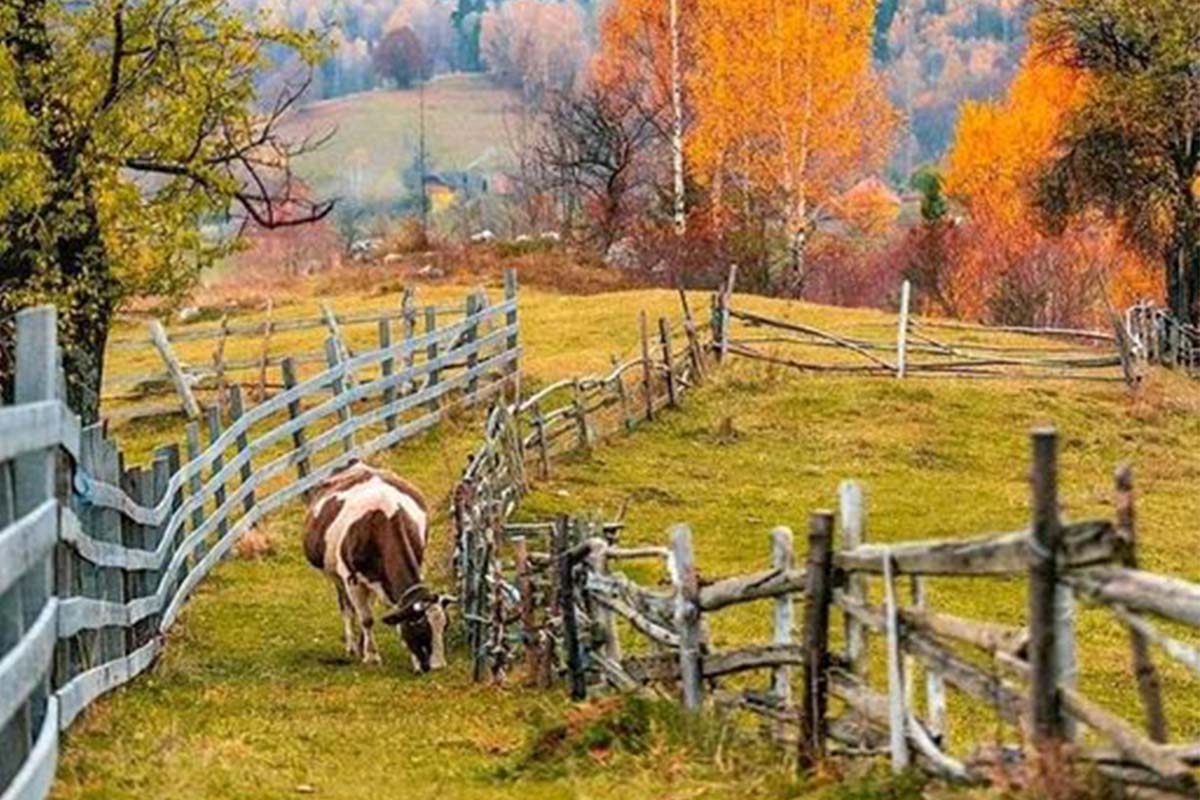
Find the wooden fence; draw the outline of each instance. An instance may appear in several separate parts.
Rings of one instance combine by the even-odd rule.
[[[1159,307],[1148,301],[1143,301],[1129,308],[1124,317],[1125,331],[1136,358],[1141,362],[1166,366],[1183,371],[1192,376],[1200,376],[1200,328],[1179,322],[1167,309]]]
[[[284,388],[273,373],[285,359],[272,346],[278,335],[307,330],[327,330],[345,359],[354,354],[347,342],[349,334],[367,325],[399,324],[401,338],[413,338],[422,327],[426,333],[449,321],[469,316],[487,302],[481,292],[470,293],[462,304],[419,306],[414,288],[406,287],[395,310],[369,313],[337,313],[329,303],[321,302],[316,316],[305,318],[273,319],[273,306],[269,301],[262,322],[243,323],[231,322],[227,313],[214,325],[190,325],[170,330],[154,319],[147,324],[148,335],[116,337],[108,345],[110,355],[153,351],[164,367],[156,371],[118,372],[110,369],[105,376],[101,399],[108,403],[104,417],[118,421],[181,413],[194,420],[201,416],[199,397],[205,396],[227,408],[230,385],[240,383],[261,401]],[[179,345],[212,342],[212,352],[202,361],[189,361],[179,356]],[[298,367],[314,364],[326,365],[327,353],[323,350],[286,355]],[[227,351],[241,343],[256,352],[252,357],[230,358]]]
[[[680,326],[660,317],[653,333],[644,311],[639,320],[639,355],[623,362],[616,357],[609,373],[555,382],[515,404],[497,405],[488,416],[483,443],[475,453],[454,492],[452,513],[457,529],[456,564],[475,679],[502,679],[514,651],[526,643],[522,629],[513,623],[521,614],[518,586],[523,579],[533,580],[533,571],[540,575],[552,561],[554,524],[515,525],[510,519],[532,478],[549,478],[556,455],[589,450],[599,439],[655,419],[664,409],[679,406],[686,391],[704,379],[707,347],[703,342],[683,294],[684,319]],[[506,549],[502,560],[499,549],[518,541],[524,555],[517,557]],[[620,524],[593,522],[592,527],[614,534]],[[551,550],[538,552],[527,549],[527,541]],[[550,654],[554,648],[534,644],[534,649]]]
[[[516,282],[509,273],[504,303],[476,308],[462,320],[392,345],[389,322],[380,322],[381,348],[343,359],[332,336],[328,343],[329,368],[298,383],[292,358],[281,362],[284,390],[265,403],[247,409],[236,384],[231,387],[232,418],[226,428],[219,408],[210,406],[205,415],[208,444],[202,448],[199,422],[189,424],[185,452],[175,443],[158,449],[151,467],[125,467],[121,453],[102,425],[83,428],[64,404],[54,308],[24,310],[17,318],[16,404],[0,410],[0,799],[29,800],[46,796],[54,776],[59,736],[93,700],[150,667],[188,596],[244,533],[270,512],[306,492],[355,459],[364,458],[435,426],[450,403],[482,404],[516,380],[519,357]]]
[[[905,377],[950,375],[971,378],[1017,377],[1090,379],[1133,382],[1136,378],[1124,338],[1114,332],[1049,327],[987,326],[954,321],[920,318],[909,313],[909,282],[902,287],[900,312],[895,323],[884,328],[877,324],[861,324],[851,331],[831,331],[797,321],[771,317],[736,306],[733,295],[735,273],[731,272],[727,285],[713,297],[712,323],[714,345],[721,360],[733,355],[808,372],[877,375]]]
[[[494,543],[494,563],[513,567],[517,577],[497,582],[511,595],[511,614],[496,619],[519,629],[524,649],[506,649],[507,661],[524,658],[543,681],[562,673],[576,699],[605,690],[672,692],[690,712],[714,705],[751,712],[767,720],[766,730],[793,748],[803,770],[830,756],[887,758],[897,772],[914,766],[953,783],[984,784],[997,780],[1061,780],[1069,767],[1094,773],[1135,796],[1196,797],[1200,741],[1169,742],[1166,710],[1150,646],[1200,677],[1200,649],[1180,637],[1180,630],[1200,630],[1200,585],[1138,570],[1131,472],[1118,470],[1115,491],[1116,519],[1068,523],[1060,518],[1057,488],[1057,436],[1053,430],[1037,430],[1033,440],[1031,524],[1025,531],[876,546],[865,541],[866,516],[862,490],[852,481],[840,487],[841,549],[835,545],[836,519],[832,512],[816,511],[808,519],[806,563],[798,565],[790,528],[776,528],[767,539],[769,561],[760,572],[717,578],[699,575],[689,527],[675,526],[668,546],[623,546],[617,542],[618,528],[570,518],[512,529]],[[1115,714],[1076,687],[1075,603],[1106,607],[1126,630],[1132,680],[1127,688],[1143,705],[1145,730]],[[940,579],[997,580],[988,589],[1010,593],[1023,581],[1028,612],[1024,625],[952,615],[931,607],[929,583]],[[725,608],[768,601],[770,640],[719,650],[711,646],[707,621]],[[989,741],[976,729],[955,731],[951,700],[988,708],[998,724]],[[620,569],[632,559],[661,562],[672,589],[641,586]],[[550,552],[531,554],[522,533],[544,527]],[[766,672],[756,688],[747,688],[746,672]],[[908,603],[901,590],[904,578],[910,582]]]

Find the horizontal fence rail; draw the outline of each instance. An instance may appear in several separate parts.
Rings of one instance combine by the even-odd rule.
[[[102,425],[82,428],[59,395],[59,362],[54,308],[24,310],[17,318],[16,404],[0,411],[0,799],[37,800],[48,795],[57,760],[58,736],[96,699],[150,667],[191,593],[247,532],[273,511],[304,494],[356,459],[363,459],[436,426],[451,405],[481,405],[516,383],[520,357],[516,278],[506,274],[504,301],[493,306],[475,294],[468,315],[419,335],[407,328],[401,342],[392,344],[390,319],[379,321],[380,346],[368,352],[347,355],[330,336],[325,371],[298,382],[291,359],[282,362],[284,390],[262,403],[246,408],[240,385],[231,384],[228,422],[216,405],[188,425],[186,455],[177,443],[158,448],[149,467],[125,467],[121,453]]]

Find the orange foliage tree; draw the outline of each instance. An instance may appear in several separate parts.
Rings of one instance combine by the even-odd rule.
[[[897,122],[870,61],[874,3],[869,0],[695,0],[697,12],[688,19],[693,50],[687,87],[695,118],[686,149],[697,180],[711,191],[718,215],[725,204],[749,208],[751,197],[770,200],[788,244],[786,288],[801,293],[806,277],[805,251],[816,219],[842,191],[883,166]]]
[[[1036,49],[1028,54],[1005,99],[964,105],[953,145],[947,158],[946,189],[966,210],[965,230],[957,237],[949,283],[958,314],[1001,322],[1026,323],[1096,323],[1103,319],[1106,300],[1117,306],[1157,290],[1156,270],[1121,243],[1115,229],[1096,218],[1079,218],[1058,236],[1045,233],[1034,205],[1035,182],[1052,157],[1065,118],[1087,98],[1088,82],[1082,74],[1046,57]]]

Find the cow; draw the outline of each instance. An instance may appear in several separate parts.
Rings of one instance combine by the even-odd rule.
[[[375,599],[380,600],[388,609],[381,618],[385,624],[396,627],[412,656],[414,668],[422,673],[445,666],[444,638],[448,607],[455,598],[433,593],[422,581],[422,562],[428,539],[429,510],[423,497],[414,486],[390,472],[355,461],[320,485],[311,497],[306,522],[304,549],[307,560],[333,582],[343,621],[346,653],[368,664],[382,663],[373,632]]]

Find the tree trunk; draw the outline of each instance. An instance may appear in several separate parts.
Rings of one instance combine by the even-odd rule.
[[[791,294],[798,298],[803,296],[807,280],[807,231],[803,226],[795,230],[789,241],[789,289]]]
[[[1200,324],[1200,244],[1187,241],[1175,247],[1168,257],[1166,266],[1168,306],[1173,316],[1181,322],[1192,324]]]

